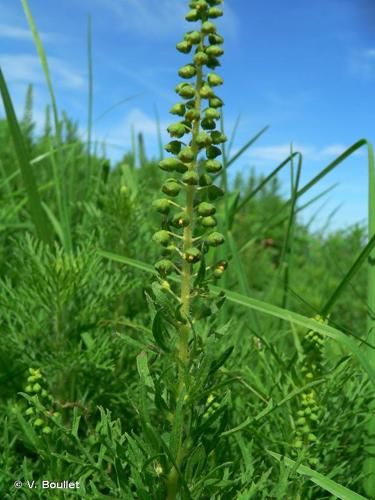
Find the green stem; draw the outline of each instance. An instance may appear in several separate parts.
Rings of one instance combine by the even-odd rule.
[[[182,391],[185,390],[185,381],[186,371],[189,364],[189,344],[190,324],[186,323],[181,325],[178,347],[178,362],[179,366],[178,385],[176,399],[178,400]],[[183,235],[183,252],[192,247],[193,241],[194,213],[193,206],[195,190],[195,186],[186,186],[186,213],[190,221],[189,225],[184,228]],[[181,284],[181,312],[184,317],[188,317],[190,310],[190,300],[191,264],[184,260],[182,265]],[[178,477],[179,475],[178,470],[173,466],[168,476],[167,480],[168,500],[172,500],[176,499],[179,489]],[[194,153],[194,159],[189,168],[191,170],[196,170],[198,165],[199,146],[196,143],[196,138],[200,130],[200,121],[199,119],[194,122],[192,133],[192,142],[191,146]],[[195,108],[200,114],[201,110],[201,102],[200,91],[203,80],[202,67],[197,67]],[[186,451],[183,444],[183,440],[182,431],[180,435],[180,440],[176,458],[176,464],[179,469]],[[203,50],[203,42],[201,42],[199,50]],[[183,422],[186,420],[183,414]],[[184,425],[180,427],[183,429]]]

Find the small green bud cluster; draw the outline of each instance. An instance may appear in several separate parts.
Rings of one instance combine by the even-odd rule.
[[[33,397],[32,398],[42,404],[43,407],[50,406],[53,400],[52,396],[48,392],[44,387],[45,381],[40,369],[29,368],[29,376],[27,379],[27,384],[24,391]],[[41,432],[45,435],[51,434],[52,430],[47,421],[47,415],[49,415],[53,418],[59,419],[59,412],[49,412],[46,410],[43,412],[39,411],[35,406],[30,406],[26,409],[25,414],[33,426],[38,429],[41,428]]]
[[[314,447],[319,441],[315,433],[321,412],[321,408],[318,401],[318,396],[315,390],[311,389],[310,391],[303,392],[299,400],[299,408],[297,412],[296,427],[296,434],[294,446],[298,449],[304,446]],[[304,356],[301,368],[301,372],[303,379],[303,383],[307,384],[319,377],[322,371],[323,349],[324,342],[322,334],[311,329],[306,335],[303,345]],[[316,465],[317,459],[310,456],[309,461],[310,465]],[[317,315],[314,319],[320,322],[325,323],[324,319]]]
[[[217,247],[225,241],[223,235],[215,230],[218,223],[215,215],[216,209],[212,202],[224,194],[220,187],[214,185],[214,177],[221,172],[223,167],[219,158],[222,153],[220,146],[228,139],[216,126],[221,117],[222,99],[216,95],[216,89],[223,84],[223,78],[214,71],[220,64],[219,58],[224,54],[223,45],[224,39],[219,33],[213,20],[222,15],[221,0],[191,0],[189,4],[190,10],[185,17],[187,21],[200,22],[200,27],[185,33],[182,41],[177,44],[176,49],[183,54],[191,54],[190,60],[178,70],[178,75],[184,80],[176,86],[175,90],[181,100],[172,106],[170,114],[180,117],[179,121],[170,124],[167,129],[171,139],[163,148],[172,155],[159,162],[159,168],[173,175],[163,182],[162,191],[169,198],[159,198],[153,202],[153,206],[163,217],[162,230],[155,233],[153,240],[162,246],[163,259],[156,263],[156,269],[163,279],[169,274],[180,269],[181,263],[198,264],[210,247]],[[228,264],[221,262],[211,267],[213,279],[220,278]],[[173,252],[179,260],[174,262],[170,259]],[[185,236],[188,231],[191,236],[187,245]],[[203,153],[206,157],[197,162]]]

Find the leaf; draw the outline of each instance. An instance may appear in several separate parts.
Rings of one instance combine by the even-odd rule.
[[[162,349],[166,352],[170,352],[170,348],[168,346],[168,341],[169,337],[168,332],[164,324],[163,318],[162,311],[158,310],[156,314],[153,321],[152,327],[152,331],[156,344]]]
[[[279,461],[283,460],[287,466],[295,468],[296,472],[304,476],[307,476],[308,479],[330,493],[343,500],[366,500],[366,498],[339,484],[325,476],[304,465],[299,465],[293,460],[287,457],[284,457],[277,453],[267,450],[267,451],[271,456]]]

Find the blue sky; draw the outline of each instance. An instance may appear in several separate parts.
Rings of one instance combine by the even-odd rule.
[[[271,126],[264,136],[231,169],[246,173],[253,167],[260,173],[268,173],[288,155],[291,143],[304,154],[303,182],[307,181],[353,143],[364,137],[374,142],[375,82],[375,8],[371,0],[286,0],[226,0],[225,17],[217,23],[225,37],[225,51],[220,72],[226,81],[220,92],[225,102],[226,129],[229,134],[239,114],[241,118],[234,150],[267,124]],[[183,20],[188,0],[28,0],[48,55],[59,107],[79,122],[84,137],[87,118],[87,16],[91,13],[93,28],[94,79],[94,118],[98,117],[116,102],[128,97],[133,98],[95,122],[94,135],[97,140],[106,141],[108,154],[115,160],[129,147],[131,126],[144,132],[147,152],[156,153],[155,105],[159,111],[165,142],[168,136],[163,131],[171,120],[167,112],[176,99],[173,89],[178,82],[177,69],[190,58],[179,53],[173,48],[190,25]],[[34,82],[35,100],[35,117],[39,130],[43,124],[44,108],[48,100],[47,90],[20,1],[16,0],[0,0],[0,62],[17,109],[21,114],[27,82]],[[363,149],[344,163],[320,184],[319,190],[307,195],[301,202],[335,183],[340,183],[328,196],[326,203],[316,220],[315,227],[322,225],[335,207],[341,205],[332,222],[332,227],[346,226],[358,221],[365,222],[367,214],[367,166],[366,153]],[[314,214],[320,203],[306,213],[305,221]],[[287,172],[280,177],[288,191]]]

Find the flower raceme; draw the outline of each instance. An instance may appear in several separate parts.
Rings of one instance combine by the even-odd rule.
[[[155,233],[153,240],[164,248],[164,258],[166,248],[170,248],[169,256],[157,262],[155,266],[162,279],[172,272],[184,273],[184,263],[189,265],[189,273],[194,274],[194,265],[199,265],[203,254],[207,253],[209,248],[221,245],[224,241],[223,235],[215,230],[218,221],[215,216],[216,208],[211,202],[223,195],[223,191],[214,184],[214,178],[223,168],[219,158],[222,153],[219,146],[226,141],[226,137],[217,127],[223,103],[215,90],[223,84],[223,78],[214,71],[220,65],[219,58],[225,53],[222,46],[224,39],[217,31],[214,20],[222,15],[221,0],[194,0],[189,3],[190,10],[185,17],[188,22],[200,22],[200,29],[186,32],[183,39],[175,46],[181,54],[190,54],[190,59],[178,71],[178,75],[184,80],[176,86],[175,91],[182,100],[172,106],[169,113],[181,119],[169,125],[167,130],[172,140],[163,148],[172,155],[159,162],[159,168],[171,175],[163,184],[161,191],[170,198],[160,198],[154,201],[153,206],[163,216],[162,230]],[[226,268],[226,264],[221,266],[214,265],[206,267],[209,273],[207,281],[219,279]]]

